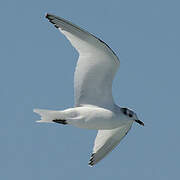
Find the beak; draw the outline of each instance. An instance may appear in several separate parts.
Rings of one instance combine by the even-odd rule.
[[[140,125],[144,126],[144,123],[143,122],[139,120],[135,120],[135,122],[139,123]]]

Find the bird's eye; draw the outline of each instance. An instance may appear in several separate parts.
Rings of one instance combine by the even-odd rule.
[[[133,115],[131,114],[129,114],[129,117],[133,117]]]

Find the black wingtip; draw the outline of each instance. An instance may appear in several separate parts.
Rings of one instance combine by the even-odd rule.
[[[87,164],[91,167],[93,167],[93,164],[90,162]]]
[[[54,26],[57,28],[59,28],[59,26],[55,24]]]
[[[54,19],[53,15],[54,17],[54,15],[47,13],[46,12],[45,17],[50,21]]]
[[[93,161],[91,161],[87,164],[91,167],[93,167],[94,164]]]
[[[55,27],[58,28],[60,27],[54,22],[54,15],[52,15],[48,13],[47,12],[45,16],[49,21],[50,22],[53,24],[54,24]]]
[[[49,19],[49,13],[46,13],[45,16],[45,18]]]
[[[93,162],[95,153],[92,153],[91,157],[88,164],[91,168],[94,164],[94,160]]]

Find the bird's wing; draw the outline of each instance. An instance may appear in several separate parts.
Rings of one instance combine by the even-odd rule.
[[[113,107],[114,103],[112,95],[112,82],[115,74],[120,64],[118,59],[114,52],[110,48],[109,46],[99,39],[93,35],[77,26],[66,20],[62,18],[49,14],[47,14],[46,17],[52,23],[62,32],[76,49],[79,53],[79,57],[76,68],[75,73],[74,81],[75,95],[75,106],[81,106],[84,104],[96,105],[102,107]]]
[[[89,164],[91,166],[95,165],[98,162],[102,159],[117,146],[122,139],[128,132],[130,129],[132,125],[132,122],[128,122],[126,125],[110,130],[99,130],[96,137],[94,144],[93,152],[90,159]]]

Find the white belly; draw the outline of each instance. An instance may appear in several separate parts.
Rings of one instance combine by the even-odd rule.
[[[127,119],[124,119],[121,113],[114,112],[110,110],[93,106],[87,106],[89,107],[84,106],[86,107],[79,107],[73,108],[70,110],[76,113],[75,117],[68,119],[68,123],[80,128],[95,129],[113,129],[123,125],[123,124],[127,123]],[[65,110],[66,112],[69,110]]]

